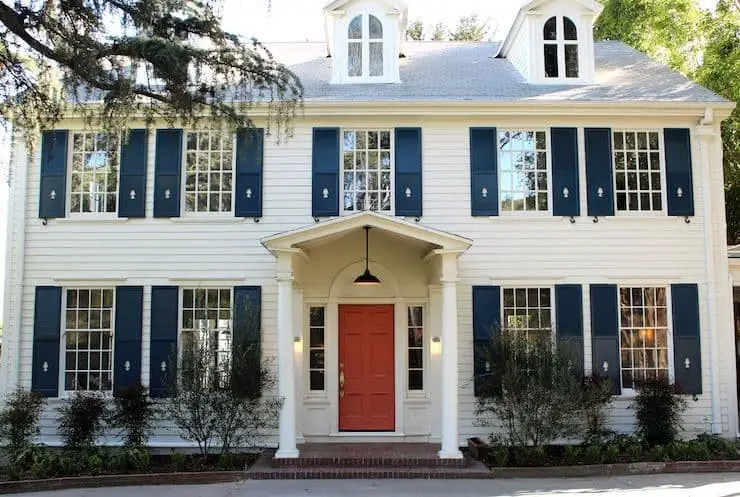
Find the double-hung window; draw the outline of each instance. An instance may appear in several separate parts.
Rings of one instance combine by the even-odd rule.
[[[620,287],[619,292],[621,379],[623,389],[633,389],[636,381],[661,377],[668,378],[670,367],[667,287]]]
[[[231,212],[233,208],[234,135],[235,134],[218,131],[187,131],[185,142],[185,186],[184,191],[185,211],[197,213],[210,212]]]
[[[526,339],[532,339],[536,341],[550,337],[553,329],[552,304],[552,289],[548,287],[521,287],[515,288],[507,287],[503,290],[503,325],[506,331],[516,333]]]
[[[182,310],[181,331],[182,349],[197,354],[196,358],[204,363],[203,380],[215,386],[228,374],[231,360],[232,340],[232,293],[231,288],[184,288],[182,292]]]
[[[613,132],[614,177],[615,184],[616,206],[617,211],[625,212],[640,211],[663,211],[663,162],[660,132],[656,131],[627,131],[621,130]]]
[[[63,342],[64,352],[64,391],[99,391],[106,392],[112,390],[112,364],[114,324],[114,288],[82,288],[80,289],[67,289],[65,293],[65,318]]]
[[[551,188],[550,163],[548,148],[547,131],[541,130],[523,130],[503,129],[498,132],[498,146],[499,182],[501,209],[502,213],[523,212],[548,212],[550,208],[550,192]]]
[[[391,212],[393,192],[392,177],[393,144],[391,130],[381,129],[377,130],[343,130],[343,159],[342,164],[343,210],[347,212],[366,211]]]
[[[69,207],[72,214],[81,213],[113,213],[117,211],[118,198],[120,139],[101,132],[73,132],[71,144],[70,199]]]

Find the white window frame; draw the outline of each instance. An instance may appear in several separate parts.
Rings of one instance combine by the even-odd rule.
[[[380,127],[370,128],[359,126],[357,127],[345,127],[340,129],[340,155],[339,160],[340,164],[339,181],[340,185],[339,192],[340,215],[350,215],[359,212],[375,212],[392,216],[395,215],[395,198],[396,194],[395,173],[395,135],[393,127],[384,128]],[[344,185],[344,132],[356,132],[358,131],[368,132],[371,131],[381,132],[386,131],[390,133],[390,210],[385,211],[381,209],[373,211],[368,209],[360,211],[358,210],[345,210],[344,197],[345,190]],[[380,185],[380,175],[378,179]]]
[[[385,21],[384,17],[374,12],[368,11],[360,11],[347,16],[348,18],[344,28],[344,37],[345,65],[343,68],[343,77],[349,82],[382,82],[388,80],[388,67],[387,58],[389,54],[387,49],[388,39],[387,34],[389,27]],[[349,73],[349,43],[361,43],[362,62],[361,75],[352,77]],[[370,43],[382,43],[382,63],[383,73],[378,76],[370,76]],[[349,27],[352,21],[359,16],[361,16],[362,34],[362,38],[354,39],[349,39]],[[371,15],[377,18],[382,27],[382,38],[374,39],[370,37],[370,31],[369,27]]]
[[[667,332],[668,358],[668,379],[671,384],[675,381],[674,358],[673,329],[673,317],[671,284],[650,282],[648,283],[635,282],[633,283],[617,285],[617,302],[618,350],[619,372],[619,384],[621,388],[621,395],[618,397],[633,397],[637,395],[637,390],[633,388],[625,388],[622,383],[621,335],[621,305],[620,296],[622,288],[665,288],[666,296]],[[603,372],[601,365],[593,365],[592,370]]]
[[[427,342],[429,336],[427,316],[427,306],[422,303],[411,302],[406,304],[406,320],[404,344],[405,355],[404,362],[405,384],[406,397],[425,396],[429,390],[427,382],[427,373],[429,361],[429,349]],[[408,319],[410,308],[421,308],[422,326],[421,348],[422,362],[422,389],[411,390],[409,383],[410,364],[409,361],[409,343],[408,336],[411,325]],[[414,347],[414,351],[420,348]],[[417,371],[418,367],[413,369]]]
[[[232,131],[224,131],[223,134],[231,135],[232,143],[232,163],[231,208],[227,211],[188,211],[186,208],[186,197],[187,193],[186,189],[187,173],[187,141],[188,133],[219,132],[215,130],[201,129],[188,129],[183,131],[183,135],[181,153],[181,164],[180,211],[182,217],[205,217],[228,218],[233,218],[235,210],[236,201],[235,197],[237,172],[236,171],[236,158],[237,152],[236,148],[237,144],[236,133]],[[197,193],[197,177],[195,188]]]
[[[507,126],[496,129],[495,148],[497,156],[497,165],[498,205],[499,216],[515,216],[538,217],[551,217],[553,210],[553,202],[552,153],[552,146],[550,132],[548,128],[522,126]],[[499,147],[500,139],[500,135],[506,132],[544,132],[546,145],[546,160],[548,209],[546,210],[522,211],[509,211],[503,209],[503,193],[501,177],[502,173],[501,165],[502,163],[502,152]]]
[[[665,143],[663,130],[658,128],[652,128],[637,127],[633,128],[612,128],[610,137],[611,149],[612,187],[614,207],[615,215],[622,217],[634,217],[667,216],[667,178],[665,160]],[[661,185],[661,210],[648,210],[644,211],[638,210],[619,210],[617,207],[617,188],[615,148],[615,133],[658,133]]]
[[[97,218],[105,219],[118,217],[120,202],[121,188],[121,137],[117,137],[117,144],[116,151],[118,162],[117,178],[115,210],[108,212],[72,212],[72,198],[73,194],[72,189],[73,165],[74,149],[74,134],[106,134],[101,130],[72,129],[68,131],[66,182],[67,186],[65,196],[66,205],[65,210],[67,214],[70,218],[82,218],[86,219]]]
[[[328,348],[327,344],[328,340],[328,305],[324,302],[312,302],[305,305],[304,316],[304,324],[305,348],[304,346],[305,353],[304,357],[305,363],[303,370],[306,397],[327,397],[328,372],[327,367]],[[324,321],[323,325],[324,335],[324,342],[323,346],[324,356],[324,380],[323,389],[319,390],[311,390],[310,375],[312,370],[310,363],[311,348],[310,335],[311,328],[310,315],[311,308],[323,308],[324,312]]]
[[[543,22],[538,24],[539,28],[539,50],[542,63],[539,66],[539,71],[544,82],[563,82],[578,83],[584,81],[584,33],[578,20],[571,15],[554,13],[549,15],[543,15]],[[545,45],[557,45],[558,77],[548,77],[545,68],[545,60],[544,49]],[[576,45],[578,56],[578,77],[566,77],[565,45]],[[556,40],[544,40],[544,26],[552,17],[556,17]],[[565,26],[564,21],[567,16],[575,25],[577,32],[577,40],[565,40]]]
[[[115,328],[116,310],[116,287],[113,285],[97,284],[99,285],[71,285],[62,287],[62,295],[60,327],[59,373],[58,386],[59,398],[69,398],[73,396],[78,392],[86,392],[102,396],[105,398],[112,398],[115,387],[115,352],[116,332]],[[113,303],[111,313],[111,345],[110,354],[111,390],[66,390],[66,341],[67,329],[66,325],[67,295],[67,290],[111,290],[113,293]],[[88,363],[88,373],[90,369]]]
[[[178,319],[177,342],[177,353],[178,361],[181,361],[184,344],[183,338],[184,324],[183,318],[184,308],[184,290],[219,290],[228,289],[230,293],[230,307],[229,307],[231,326],[230,330],[231,334],[231,348],[229,352],[233,352],[234,320],[234,286],[232,285],[214,283],[207,285],[180,285],[178,295]],[[180,381],[179,373],[176,381]]]

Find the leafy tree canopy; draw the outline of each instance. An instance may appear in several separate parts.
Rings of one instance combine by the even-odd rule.
[[[245,40],[222,29],[219,14],[219,0],[18,0],[11,4],[0,1],[0,120],[22,130],[31,131],[52,126],[64,114],[74,112],[108,131],[123,131],[132,119],[179,121],[192,124],[202,116],[221,126],[250,126],[248,111],[258,103],[265,105],[272,128],[280,132],[287,131],[303,96],[303,89],[297,77],[277,60],[256,40]],[[93,99],[101,105],[84,105]]]
[[[424,25],[422,19],[417,19],[409,24],[407,29],[406,34],[407,39],[412,40],[418,41],[423,40],[424,34]]]
[[[432,41],[441,41],[447,39],[448,28],[445,24],[440,22],[433,26],[432,35],[431,37]]]
[[[474,13],[468,16],[464,16],[459,19],[455,30],[450,33],[450,40],[455,41],[482,41],[489,33],[490,29],[489,20],[481,20],[478,15]]]

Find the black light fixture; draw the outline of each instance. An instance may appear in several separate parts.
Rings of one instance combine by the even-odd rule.
[[[366,265],[364,273],[357,277],[354,281],[354,285],[365,286],[379,285],[381,282],[379,279],[369,271],[369,234],[370,226],[364,226],[366,242],[366,253],[365,255]]]

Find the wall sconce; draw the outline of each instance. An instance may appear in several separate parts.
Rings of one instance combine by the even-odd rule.
[[[293,338],[294,344],[294,352],[297,353],[301,353],[302,351],[302,339],[300,336],[296,336]]]
[[[433,356],[437,356],[441,354],[441,338],[436,336],[432,338],[431,349],[431,353]]]

